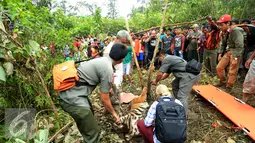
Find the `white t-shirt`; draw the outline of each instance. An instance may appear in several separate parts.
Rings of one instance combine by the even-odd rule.
[[[118,85],[117,86],[121,84],[123,80],[123,63],[121,63],[119,64],[114,66],[116,70],[114,74],[114,84]],[[114,45],[114,42],[112,42],[108,44],[103,53],[103,57],[110,57],[109,54],[113,45]]]

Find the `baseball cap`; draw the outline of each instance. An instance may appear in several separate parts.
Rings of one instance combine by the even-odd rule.
[[[224,14],[226,15],[221,16],[219,20],[216,22],[220,23],[229,22],[231,21],[231,16],[228,14]]]

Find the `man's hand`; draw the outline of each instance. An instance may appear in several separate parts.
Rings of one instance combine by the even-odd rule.
[[[248,59],[245,64],[245,66],[248,70],[250,67],[250,65],[252,61],[252,59]]]
[[[120,120],[119,116],[117,114],[112,106],[109,95],[109,93],[105,93],[101,92],[100,95],[101,100],[104,106],[107,110],[108,111],[114,116],[116,122],[117,124]]]
[[[237,65],[238,64],[238,60],[233,60],[231,64],[233,65]]]
[[[151,81],[152,85],[156,86],[157,85],[157,81],[156,80],[152,80],[154,81]]]
[[[222,54],[219,54],[218,56],[218,60],[219,62],[222,58]]]
[[[200,46],[198,49],[197,47],[197,53],[201,48]]]
[[[234,60],[232,60],[231,64],[233,65],[237,65],[238,63],[238,59],[240,58],[236,57],[235,56]]]
[[[208,21],[212,21],[212,17],[211,16],[207,16],[206,18]]]
[[[183,55],[183,50],[181,50],[180,51]]]
[[[115,123],[117,124],[120,124],[120,118],[116,113],[112,115],[114,116],[115,119]]]

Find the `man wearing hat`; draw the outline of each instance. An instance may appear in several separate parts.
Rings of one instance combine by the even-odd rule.
[[[197,60],[198,62],[198,56],[197,52],[198,46],[198,41],[200,37],[202,34],[199,30],[199,26],[198,24],[194,24],[192,27],[194,32],[189,34],[187,37],[190,41],[190,42],[187,48],[188,50],[188,54],[187,61],[189,61],[193,59]]]
[[[220,79],[220,83],[216,86],[221,87],[225,86],[227,90],[227,92],[230,92],[236,81],[236,77],[239,67],[241,59],[241,56],[243,52],[244,48],[244,35],[245,33],[243,29],[239,27],[235,27],[231,29],[231,16],[227,14],[221,16],[219,20],[217,21],[220,29],[222,33],[222,39],[220,51],[218,59],[219,63],[216,68],[217,72],[218,75]],[[229,64],[228,79],[228,81],[225,75],[225,69]]]

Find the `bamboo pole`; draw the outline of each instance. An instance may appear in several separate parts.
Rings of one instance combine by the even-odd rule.
[[[188,22],[184,22],[172,24],[163,25],[162,27],[172,26],[175,26],[188,24],[192,24],[202,20],[206,19],[207,16],[204,17],[200,19]],[[153,27],[139,32],[135,33],[136,34],[142,33],[150,30],[156,29],[161,27],[162,26],[155,26],[157,27]]]
[[[134,58],[138,73],[139,73],[140,81],[140,83],[143,90],[144,84],[143,76],[139,65],[139,64],[137,60],[135,51],[133,42],[132,38],[130,34],[129,23],[128,25],[128,20],[126,20],[126,28],[129,33],[130,43],[132,48],[133,58]]]
[[[148,96],[148,100],[151,100],[152,99],[151,96],[150,92],[151,88],[151,78],[154,65],[155,58],[158,51],[159,39],[161,37],[158,37],[156,42],[156,46],[154,51],[153,58],[150,64],[148,76],[147,86],[148,92],[147,91]],[[168,0],[165,0],[165,6],[162,18],[160,29],[160,33],[162,33],[163,29],[164,22],[166,13],[166,11],[168,4]]]

